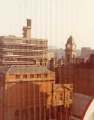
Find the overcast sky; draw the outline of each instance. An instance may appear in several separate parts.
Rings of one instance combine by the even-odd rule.
[[[32,20],[32,37],[44,38],[48,39],[49,43],[49,45],[54,46],[61,47],[59,48],[64,48],[64,46],[68,37],[71,35],[73,36],[78,48],[85,46],[91,47],[94,48],[94,0],[0,0],[0,35],[9,35],[11,34],[19,36],[22,34],[22,26],[26,24],[26,20],[27,18],[31,18]]]

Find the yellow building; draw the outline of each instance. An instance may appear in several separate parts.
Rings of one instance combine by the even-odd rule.
[[[51,96],[52,86],[54,82],[55,76],[54,72],[50,71],[45,67],[39,66],[21,65],[14,66],[13,64],[13,66],[4,68],[4,66],[2,70],[0,67],[0,76],[3,76],[2,79],[4,82],[5,83],[1,86],[4,87],[1,101],[2,105],[1,110],[5,114],[1,117],[4,117],[4,120],[26,120],[28,117],[28,120],[42,120],[46,118],[46,114],[47,108],[49,104],[48,102],[49,94],[49,92]]]
[[[49,102],[48,101],[49,105],[48,107],[51,106],[55,107],[62,106],[69,108],[70,107],[72,103],[73,89],[73,85],[71,84],[53,84],[53,91],[52,95],[48,95],[50,96],[48,100]]]

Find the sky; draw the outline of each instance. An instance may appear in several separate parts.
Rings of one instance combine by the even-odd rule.
[[[0,35],[14,35],[21,36],[22,34],[22,29],[23,25],[26,25],[26,19],[28,18],[32,19],[32,37],[37,38],[43,38],[48,39],[48,42],[49,46],[55,46],[58,48],[64,48],[65,46],[65,44],[69,36],[72,35],[76,44],[77,44],[77,48],[85,47],[89,47],[94,48],[94,0],[0,0]]]

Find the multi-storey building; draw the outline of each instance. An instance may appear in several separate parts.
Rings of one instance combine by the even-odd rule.
[[[31,21],[29,20],[27,20],[27,27],[24,27],[23,30],[23,37],[9,36],[1,36],[0,39],[0,64],[6,65],[21,64],[38,64],[46,66],[47,64],[47,55],[48,49],[47,40],[41,39],[32,38],[31,35]]]
[[[54,83],[55,76],[54,72],[48,70],[47,67],[40,66],[24,65],[12,65],[8,67],[6,66],[0,67],[0,78],[1,82],[0,82],[2,93],[0,93],[0,100],[1,98],[0,105],[0,119],[3,120],[3,119],[6,120],[8,119],[13,120],[27,120],[25,119],[32,120],[42,120],[46,119],[47,115],[47,109],[49,108],[52,99],[49,100],[49,98],[53,98],[51,97],[52,93],[52,87]]]
[[[58,120],[58,117],[60,120],[62,116],[63,118],[62,111],[64,107],[64,106],[69,108],[72,102],[72,89],[73,89],[71,84],[67,85],[68,84],[61,85],[63,84],[55,84],[55,73],[47,69],[47,67],[40,66],[24,65],[12,65],[10,66],[6,66],[0,67],[0,92],[1,90],[0,95],[1,102],[0,100],[0,108],[1,114],[0,119],[3,119],[3,116],[5,120],[6,120],[9,118],[10,120],[14,119],[15,120],[17,119],[22,120],[26,120],[28,117],[28,120],[43,120],[47,118],[47,120],[54,118],[54,119]],[[57,110],[59,109],[60,111]],[[53,107],[53,111],[52,109]]]

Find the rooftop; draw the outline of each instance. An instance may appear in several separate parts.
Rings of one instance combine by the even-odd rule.
[[[73,101],[72,110],[72,117],[73,119],[71,120],[82,120],[84,117],[87,110],[93,99],[92,97],[82,94],[78,93],[75,93],[73,97]]]
[[[17,73],[15,74],[19,73],[23,73],[21,74],[26,73],[47,73],[51,71],[49,70],[45,67],[41,66],[37,66],[27,65],[13,65],[10,67],[2,67],[0,70],[0,72],[4,72],[2,73],[6,72],[10,74],[14,74]]]

